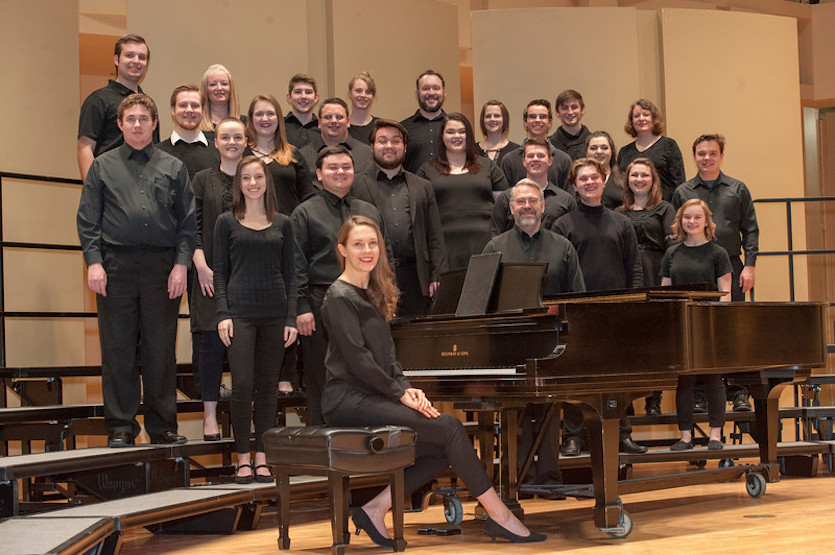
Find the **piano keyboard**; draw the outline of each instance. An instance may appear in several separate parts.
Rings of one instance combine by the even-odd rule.
[[[520,375],[515,367],[500,367],[498,368],[442,368],[420,369],[404,369],[403,374],[407,377],[445,377],[443,376],[456,377],[485,376],[489,377],[496,376],[511,376]]]

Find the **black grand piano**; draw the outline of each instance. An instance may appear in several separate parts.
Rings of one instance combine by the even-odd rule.
[[[398,358],[413,386],[423,389],[432,400],[452,401],[471,410],[500,413],[501,447],[506,463],[502,465],[500,490],[503,500],[517,512],[522,513],[517,501],[516,446],[519,413],[527,403],[550,403],[552,413],[564,401],[578,404],[587,420],[592,468],[595,525],[614,537],[626,537],[633,525],[618,496],[619,421],[629,403],[656,390],[675,389],[679,374],[732,373],[734,382],[746,386],[754,399],[756,417],[753,434],[759,440],[760,464],[692,472],[674,485],[666,478],[633,479],[622,491],[634,492],[697,483],[698,473],[721,473],[700,482],[743,477],[755,486],[780,479],[777,461],[778,399],[784,386],[807,379],[813,368],[825,366],[824,305],[817,303],[719,303],[717,292],[666,288],[572,294],[541,301],[538,292],[545,266],[536,264],[486,264],[475,257],[468,271],[444,277],[438,295],[445,303],[458,299],[457,307],[436,307],[435,312],[446,313],[392,324]]]

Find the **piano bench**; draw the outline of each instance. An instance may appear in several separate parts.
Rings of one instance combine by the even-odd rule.
[[[403,519],[405,500],[403,471],[414,462],[416,433],[409,428],[392,426],[353,428],[318,427],[287,427],[270,429],[263,435],[267,462],[276,467],[276,486],[280,507],[278,512],[279,532],[278,547],[282,550],[289,549],[289,475],[327,475],[333,540],[332,551],[333,555],[342,555],[351,538],[348,528],[349,493],[348,486],[351,475],[389,475],[393,498],[392,514],[394,529],[394,552],[405,551],[406,542],[403,536]]]

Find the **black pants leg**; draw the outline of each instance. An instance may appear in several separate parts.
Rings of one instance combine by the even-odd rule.
[[[250,417],[254,423],[256,436],[256,451],[264,452],[262,434],[275,425],[277,406],[276,388],[283,355],[283,320],[270,318],[256,319],[235,319],[233,321],[233,336],[228,352],[232,381],[232,396],[230,404],[230,414],[237,453],[249,453]]]
[[[709,424],[711,428],[722,427],[724,423],[725,407],[725,396],[724,385],[720,374],[698,376],[679,376],[676,392],[676,407],[678,422],[678,430],[687,432],[693,428],[694,390],[697,378],[703,381],[705,386],[707,395]]]
[[[329,426],[359,426],[392,425],[406,426],[417,432],[415,465],[404,469],[405,493],[410,494],[419,487],[429,482],[451,465],[458,476],[465,484],[471,495],[478,497],[492,487],[461,422],[446,414],[431,419],[404,405],[381,396],[362,396],[358,394],[344,399],[340,405],[325,416]]]
[[[222,379],[223,367],[223,361],[226,348],[223,344],[216,329],[215,330],[202,332],[200,334],[200,365],[199,372],[202,378],[201,383],[202,389],[201,394],[202,401],[217,402],[219,398],[219,390]]]
[[[547,425],[542,441],[536,453],[536,461],[530,468],[526,481],[527,483],[546,484],[562,484],[562,477],[558,465],[557,424],[553,421],[544,423],[549,404],[528,404],[522,414],[522,421],[520,438],[518,444],[517,473],[522,470],[525,461],[532,447],[536,435],[542,428],[543,424]]]
[[[308,425],[323,425],[324,421],[321,410],[321,396],[324,388],[326,375],[325,358],[327,347],[327,339],[323,327],[320,311],[324,295],[327,290],[327,286],[309,286],[310,297],[316,328],[311,336],[300,336],[303,360],[305,393],[307,397],[308,407]]]

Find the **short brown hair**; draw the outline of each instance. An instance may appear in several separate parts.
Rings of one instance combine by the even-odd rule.
[[[322,109],[327,105],[338,105],[344,108],[346,115],[349,113],[348,105],[344,100],[338,97],[332,97],[328,98],[321,102],[318,112],[318,116],[321,117]]]
[[[563,91],[557,96],[555,104],[557,108],[566,102],[573,99],[578,101],[582,109],[586,108],[584,102],[582,95],[575,90],[569,89]]]
[[[376,120],[373,125],[371,133],[369,137],[369,144],[373,144],[376,140],[377,133],[380,129],[387,128],[394,128],[398,130],[402,137],[404,145],[408,143],[408,131],[402,124],[396,121],[381,118]]]
[[[369,71],[363,71],[353,77],[349,82],[348,88],[349,94],[352,90],[354,85],[357,80],[361,80],[365,82],[369,91],[375,96],[377,92],[376,84]]]
[[[533,106],[542,106],[546,107],[548,112],[549,120],[553,120],[553,115],[551,103],[546,99],[540,98],[531,100],[526,106],[523,112],[523,121],[527,121],[528,109]]]
[[[686,239],[686,233],[683,229],[682,223],[683,213],[687,208],[696,205],[700,205],[704,212],[706,221],[705,236],[707,240],[712,240],[715,235],[716,225],[714,221],[712,212],[707,204],[699,198],[693,198],[685,202],[677,211],[674,222],[671,227],[674,234],[681,243]]]
[[[117,116],[118,121],[122,121],[124,113],[128,108],[138,105],[144,106],[150,113],[153,121],[158,121],[158,112],[155,102],[148,96],[141,93],[135,93],[128,96],[122,100],[118,107]]]
[[[664,119],[656,105],[647,99],[638,99],[637,101],[633,102],[629,109],[627,120],[627,122],[624,127],[624,131],[632,137],[637,137],[637,133],[632,124],[632,120],[634,108],[638,106],[651,112],[653,120],[652,134],[659,135],[663,134],[665,130]]]
[[[445,88],[445,80],[441,74],[431,69],[428,69],[421,73],[416,80],[416,89],[421,88],[419,83],[422,78],[426,76],[436,76],[441,80],[442,84],[442,88],[446,89]]]
[[[315,94],[318,94],[317,86],[316,81],[313,77],[305,74],[297,74],[290,78],[288,85],[288,94],[292,93],[293,88],[296,83],[302,83],[310,85],[313,89]]]
[[[205,104],[205,98],[197,85],[189,83],[180,85],[174,89],[171,95],[170,100],[170,107],[175,107],[177,100],[177,96],[182,92],[196,92],[200,93],[201,99],[201,106]]]
[[[546,148],[548,155],[548,159],[553,158],[552,147],[551,143],[547,139],[537,138],[530,138],[525,141],[523,149],[523,159],[528,146],[537,146]]]
[[[570,169],[569,176],[569,182],[573,185],[575,185],[577,174],[580,168],[589,166],[593,167],[597,170],[601,177],[605,179],[606,174],[605,169],[601,163],[595,159],[591,158],[580,158],[573,163]]]
[[[332,146],[327,146],[321,150],[320,150],[316,160],[316,169],[321,170],[323,165],[323,162],[326,157],[344,154],[348,155],[351,159],[353,164],[353,157],[348,149],[342,145],[334,145]]]
[[[725,137],[719,134],[702,134],[694,141],[692,149],[695,156],[697,145],[703,142],[715,141],[719,144],[720,154],[724,153],[725,141],[726,143]]]
[[[123,45],[128,42],[134,42],[146,45],[147,55],[147,61],[150,61],[150,49],[146,42],[144,38],[137,34],[127,34],[120,37],[116,42],[114,46],[114,55],[120,56],[122,49]]]

